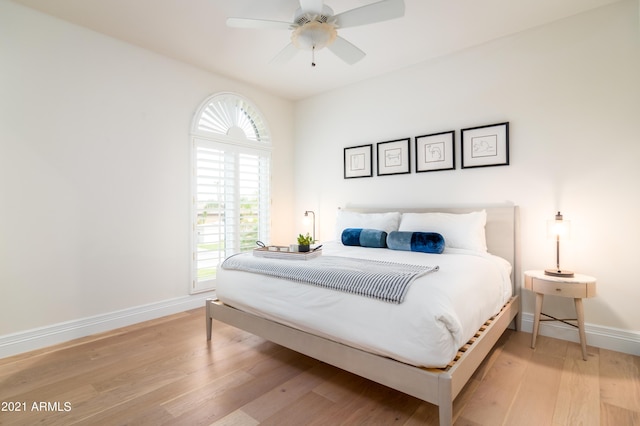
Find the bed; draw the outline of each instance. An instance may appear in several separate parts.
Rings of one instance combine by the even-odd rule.
[[[467,208],[408,209],[344,209],[338,213],[336,240],[324,243],[320,258],[327,262],[342,257],[372,262],[387,261],[397,264],[421,265],[423,269],[406,287],[401,304],[362,296],[230,268],[219,270],[216,299],[206,300],[206,321],[207,339],[211,339],[213,318],[219,320],[289,348],[439,406],[440,425],[450,425],[453,420],[452,402],[510,323],[515,327],[519,306],[517,250],[518,210],[515,205],[502,206],[475,206]],[[447,246],[442,254],[359,246],[345,246],[340,241],[341,233],[358,226],[364,229],[378,229],[405,235],[422,231],[441,231]],[[431,302],[430,307],[421,304],[427,297]],[[307,263],[290,259],[289,263]]]

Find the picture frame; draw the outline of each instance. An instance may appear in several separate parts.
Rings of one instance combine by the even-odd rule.
[[[377,174],[378,176],[410,173],[410,138],[406,138],[390,141],[377,143]]]
[[[373,147],[372,143],[367,145],[363,145],[344,148],[344,179],[367,177],[373,177],[373,160],[372,153]]]
[[[500,123],[469,128],[461,129],[461,168],[468,168],[509,165],[509,122]]]
[[[455,169],[455,130],[442,132],[419,136],[415,136],[415,173],[447,170],[451,170]]]

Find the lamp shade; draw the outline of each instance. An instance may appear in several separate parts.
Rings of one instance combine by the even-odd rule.
[[[564,220],[563,216],[559,211],[553,220],[547,220],[547,234],[548,238],[554,239],[560,238],[561,240],[570,239],[571,223],[569,220]]]

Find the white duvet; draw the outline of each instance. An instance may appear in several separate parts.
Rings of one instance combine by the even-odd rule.
[[[453,359],[459,348],[469,340],[486,320],[496,314],[511,296],[512,288],[510,278],[511,266],[506,260],[490,254],[461,250],[448,249],[442,254],[430,254],[382,249],[345,246],[338,242],[330,242],[323,245],[323,255],[342,256],[435,266],[439,266],[439,270],[420,277],[411,283],[403,303],[394,304],[360,296],[258,274],[218,268],[216,296],[226,304],[259,316],[358,348],[417,366],[432,367],[444,367]]]

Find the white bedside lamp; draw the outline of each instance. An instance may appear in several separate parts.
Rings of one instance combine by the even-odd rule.
[[[555,220],[551,220],[547,221],[547,232],[548,236],[556,240],[556,267],[547,269],[545,270],[545,274],[550,276],[567,277],[573,277],[575,272],[561,269],[560,264],[560,238],[568,239],[570,231],[570,221],[564,220],[562,214],[558,211],[555,217]]]

